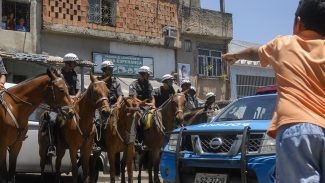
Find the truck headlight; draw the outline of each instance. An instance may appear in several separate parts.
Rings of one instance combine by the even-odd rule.
[[[275,154],[276,152],[276,140],[265,134],[264,138],[261,144],[260,153],[261,154]]]
[[[171,151],[176,152],[177,142],[179,134],[171,134],[168,142],[168,150]]]

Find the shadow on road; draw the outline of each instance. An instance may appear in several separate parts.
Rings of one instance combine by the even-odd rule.
[[[40,175],[38,174],[17,174],[16,179],[16,183],[36,183],[40,182]],[[72,177],[70,176],[61,176],[62,183],[68,183],[72,182]],[[54,176],[48,175],[46,175],[46,179],[45,181],[46,183],[50,183],[54,182]]]

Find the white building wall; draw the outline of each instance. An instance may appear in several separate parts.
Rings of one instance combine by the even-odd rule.
[[[154,69],[154,78],[159,78],[165,74],[169,73],[169,74],[175,71],[175,52],[173,49],[169,49],[157,47],[131,44],[116,42],[112,42],[112,41],[94,38],[84,37],[80,37],[68,35],[50,33],[42,32],[41,43],[42,52],[50,55],[63,57],[67,53],[71,52],[77,54],[79,58],[88,60],[92,61],[92,52],[105,53],[146,57],[152,57],[154,64],[153,71]]]
[[[46,53],[53,56],[58,56],[62,57],[67,53],[73,53],[77,54],[79,58],[87,60],[92,60],[92,52],[96,52],[107,53],[109,50],[110,41],[106,40],[99,39],[86,37],[74,36],[68,35],[58,34],[43,32],[41,38],[41,48],[43,53]]]
[[[231,96],[230,100],[233,100],[237,98],[237,85],[236,76],[239,75],[257,76],[270,77],[275,77],[274,72],[271,67],[264,68],[260,67],[249,66],[245,65],[232,65],[230,68],[230,86]]]
[[[110,53],[115,54],[128,55],[146,57],[151,57],[153,58],[154,66],[154,78],[159,78],[163,76],[165,74],[169,74],[175,71],[175,52],[173,49],[169,49],[150,46],[138,45],[128,44],[116,42],[111,42],[110,47]]]

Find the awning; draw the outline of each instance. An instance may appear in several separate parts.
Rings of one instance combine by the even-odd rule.
[[[19,52],[11,51],[7,51],[0,49],[0,56],[3,58],[7,58],[7,59],[20,61],[31,62],[44,65],[52,65],[59,66],[64,64],[63,62],[63,58],[58,56],[54,56],[42,54],[35,54]],[[93,67],[94,65],[91,61],[83,60],[77,62],[77,66],[84,67]]]

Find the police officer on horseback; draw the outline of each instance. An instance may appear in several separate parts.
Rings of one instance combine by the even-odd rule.
[[[199,103],[195,95],[196,93],[196,92],[195,88],[191,86],[191,84],[190,80],[183,80],[181,86],[182,90],[180,91],[185,92],[189,93],[186,96],[187,101],[185,107],[185,112],[189,112],[194,109],[198,107],[199,107]]]
[[[7,72],[2,59],[0,56],[0,90],[4,89],[4,85],[6,81],[6,78]]]
[[[77,55],[73,53],[67,53],[63,58],[64,65],[58,72],[65,81],[68,87],[70,97],[74,100],[77,100],[81,95],[80,83],[77,77],[77,74],[74,69],[77,65],[77,63],[79,59]],[[54,135],[55,135],[53,131],[54,130],[53,126],[54,126],[56,122],[61,120],[57,112],[50,111],[45,113],[43,119],[41,129],[41,135],[43,136],[47,135],[46,130],[48,130],[49,141],[48,156],[55,156],[56,154],[56,148],[54,144]]]
[[[129,96],[133,96],[137,98],[142,101],[148,100],[147,101],[149,102],[146,102],[147,105],[153,107],[155,106],[155,100],[152,94],[153,90],[153,88],[150,82],[149,81],[149,77],[152,72],[148,66],[143,66],[139,68],[138,72],[139,74],[139,78],[131,83],[129,87]]]
[[[174,80],[175,80],[173,76],[169,74],[165,74],[162,78],[161,81],[163,84],[163,85],[155,89],[154,88],[153,94],[155,98],[156,105],[157,109],[159,107],[167,101],[171,96],[175,94],[175,89],[174,91],[173,84]]]
[[[149,77],[152,72],[148,66],[143,66],[138,69],[139,77],[139,78],[131,83],[129,87],[129,96],[138,98],[138,99],[142,101],[146,101],[146,105],[143,109],[142,107],[142,112],[144,116],[148,113],[151,108],[155,108],[155,99],[152,94],[153,92],[153,88],[150,82],[149,81]],[[135,145],[137,149],[142,149],[143,133],[143,126],[144,120],[139,121],[141,122],[140,126],[138,126],[134,124],[132,125],[133,127],[131,133],[132,136],[136,136],[138,141],[139,142],[135,142]]]
[[[77,99],[80,98],[81,94],[81,88],[80,83],[77,77],[77,74],[74,69],[77,65],[77,63],[79,60],[79,59],[76,54],[72,53],[69,53],[65,55],[63,59],[64,65],[64,67],[60,70],[62,77],[65,81],[67,85],[69,90],[69,94],[71,95],[73,99]]]
[[[116,104],[117,107],[119,107],[123,99],[123,94],[120,83],[117,81],[116,77],[113,77],[113,71],[114,65],[112,61],[110,60],[105,60],[105,61],[101,63],[101,69],[103,73],[101,77],[98,79],[102,80],[108,77],[110,78],[107,81],[106,79],[106,84],[110,92],[109,101],[111,106],[112,105]]]

